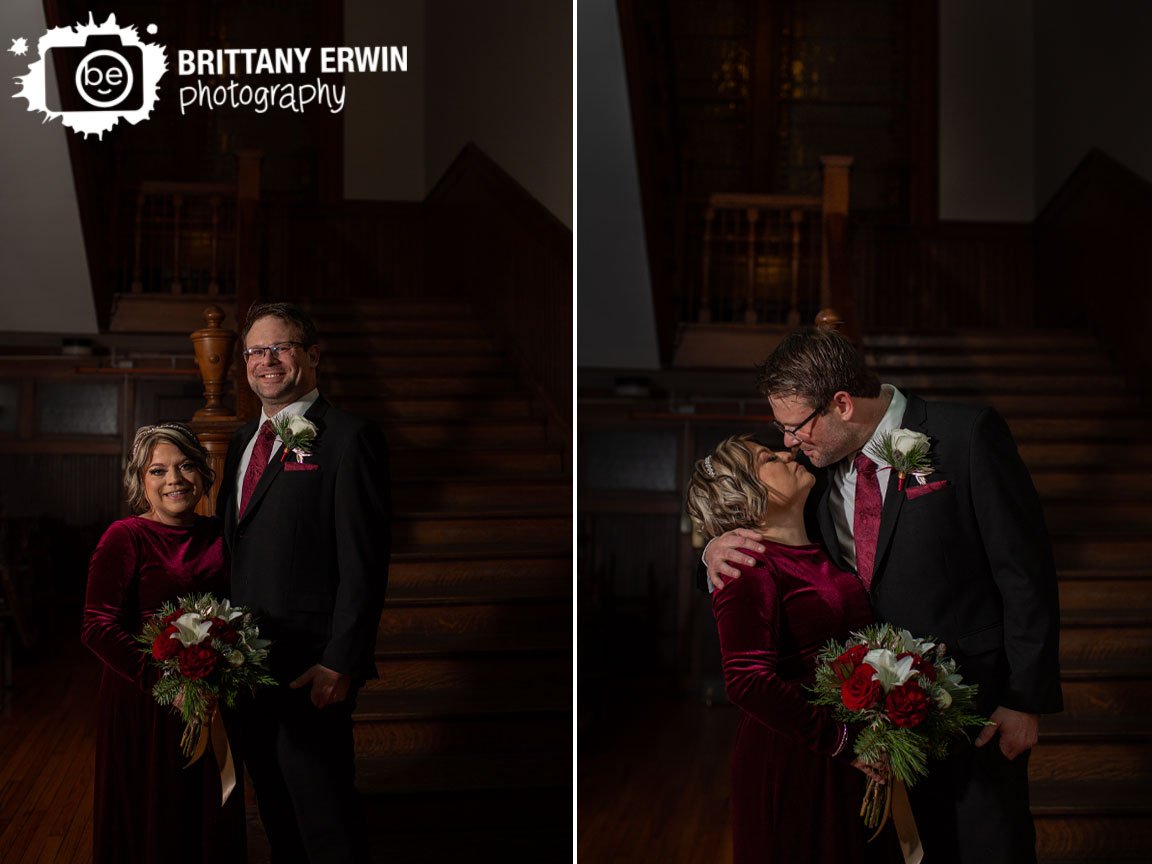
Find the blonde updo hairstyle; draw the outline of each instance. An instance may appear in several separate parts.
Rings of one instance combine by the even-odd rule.
[[[766,511],[769,503],[768,490],[759,479],[754,445],[761,444],[753,434],[743,434],[730,437],[719,444],[710,456],[696,462],[687,489],[687,511],[696,528],[702,535],[711,538],[737,528],[755,528]]]
[[[128,503],[133,512],[139,514],[147,512],[150,508],[147,499],[143,482],[144,471],[150,465],[153,452],[158,443],[168,443],[178,448],[203,478],[205,490],[210,489],[215,479],[214,471],[210,467],[208,453],[188,427],[178,423],[143,426],[137,430],[123,477]]]

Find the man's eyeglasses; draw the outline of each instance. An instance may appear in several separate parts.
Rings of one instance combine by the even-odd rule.
[[[797,438],[799,431],[812,422],[819,416],[826,412],[826,407],[818,407],[802,421],[794,426],[788,427],[777,421],[773,420],[772,425],[786,436],[790,435]]]
[[[270,355],[271,359],[278,359],[280,354],[284,352],[289,352],[296,347],[303,347],[305,343],[294,341],[292,342],[283,342],[274,344],[267,346],[255,346],[242,351],[243,356],[247,362]]]

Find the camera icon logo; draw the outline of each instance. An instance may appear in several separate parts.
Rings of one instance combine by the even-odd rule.
[[[82,103],[92,110],[113,110],[124,112],[140,109],[143,101],[142,89],[143,57],[139,46],[122,44],[120,36],[89,36],[83,47],[75,48],[60,47],[48,50],[57,69],[66,69],[75,66],[72,91],[79,96]],[[57,100],[54,94],[46,92],[45,103],[62,112],[64,107],[55,107],[64,101],[63,93]],[[60,91],[65,90],[65,82],[61,80]]]
[[[132,125],[148,118],[158,98],[158,82],[168,68],[163,45],[142,42],[134,27],[118,27],[113,14],[102,24],[96,24],[90,15],[88,24],[80,24],[73,28],[61,27],[50,29],[40,42],[41,58],[29,66],[29,73],[17,79],[23,87],[16,95],[29,101],[29,110],[44,112],[49,119],[60,117],[63,123],[84,134],[95,134],[100,137],[123,118]],[[46,60],[50,55],[57,74],[57,87],[52,87],[46,71]],[[148,31],[155,34],[157,28],[150,24]]]

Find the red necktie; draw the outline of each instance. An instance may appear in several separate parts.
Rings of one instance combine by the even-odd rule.
[[[870,588],[873,575],[879,527],[882,509],[882,498],[876,471],[877,465],[861,452],[853,460],[857,472],[853,529],[856,553],[857,571],[866,588]]]
[[[243,480],[241,502],[237,517],[243,516],[250,499],[259,481],[267,466],[271,456],[275,434],[271,421],[265,420],[259,430]]]

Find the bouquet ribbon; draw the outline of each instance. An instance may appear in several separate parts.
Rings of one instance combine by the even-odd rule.
[[[904,782],[898,779],[893,782],[892,797],[892,817],[903,854],[905,864],[921,864],[924,854],[918,831]]]
[[[236,786],[236,770],[225,727],[219,710],[214,710],[208,724],[186,725],[182,741],[183,747],[193,734],[197,736],[190,758],[185,767],[189,767],[202,757],[211,743],[220,776],[222,797],[221,806],[225,804]]]

